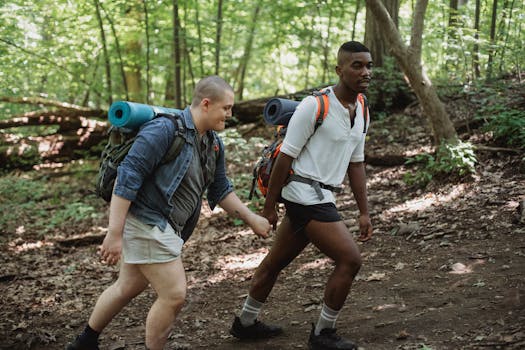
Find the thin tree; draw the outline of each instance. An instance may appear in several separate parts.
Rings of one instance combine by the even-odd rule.
[[[98,0],[94,0],[94,3],[96,11],[96,15],[99,26],[102,44],[104,56],[105,66],[106,78],[106,82],[108,90],[108,104],[111,105],[113,100],[112,97],[111,69],[109,59],[109,55],[107,50],[107,46],[105,34],[101,15],[100,11],[99,2]]]
[[[195,23],[197,27],[198,43],[199,58],[200,76],[204,76],[205,74],[204,70],[203,55],[202,43],[203,44],[201,29],[201,25],[199,11],[199,1],[194,1],[195,7]]]
[[[360,0],[356,0],[355,12],[354,13],[352,27],[352,32],[351,39],[352,41],[355,40],[356,25],[358,13],[360,8],[360,4],[361,2]]]
[[[254,39],[255,31],[261,7],[261,0],[258,0],[255,6],[251,23],[250,24],[248,36],[245,43],[244,50],[244,54],[243,54],[238,67],[236,71],[236,75],[237,89],[236,93],[239,100],[243,99],[244,84],[247,67],[250,59]]]
[[[178,6],[178,0],[173,0],[173,56],[174,70],[175,82],[174,80],[175,88],[175,107],[182,108],[181,91],[181,63],[180,34],[179,30],[180,28],[180,24]]]
[[[505,53],[508,45],[510,36],[512,19],[512,15],[514,11],[515,0],[512,0],[510,7],[506,6],[504,7],[508,9],[508,11],[509,15],[507,23],[507,28],[502,30],[504,34],[503,34],[505,38],[501,52],[499,70],[500,74],[503,70],[503,66],[505,57]],[[504,28],[504,23],[503,26]]]
[[[497,17],[497,0],[493,0],[492,12],[490,32],[490,43],[488,60],[487,65],[487,80],[490,80],[492,78],[493,64],[493,58],[495,50],[494,48],[495,44],[496,23]]]
[[[150,47],[149,24],[148,9],[147,4],[147,0],[143,0],[143,6],[145,17],[145,26],[146,48],[146,103],[149,104],[150,102]]]
[[[220,50],[221,46],[222,26],[222,12],[223,0],[218,0],[217,11],[216,35],[215,46],[215,74],[217,75],[219,74],[220,62]]]
[[[106,19],[110,25],[111,31],[115,41],[115,48],[117,53],[122,80],[123,85],[126,98],[126,100],[129,100],[129,95],[127,83],[122,56],[122,53],[118,36],[116,32],[114,24],[111,17],[106,10],[102,3],[98,2],[100,8],[104,14]]]
[[[418,0],[413,14],[410,42],[408,48],[404,43],[398,30],[393,20],[390,16],[386,8],[380,0],[366,0],[368,10],[372,12],[381,28],[381,32],[389,46],[392,54],[396,59],[401,68],[408,79],[421,105],[424,114],[429,120],[432,130],[435,144],[445,141],[454,143],[458,141],[456,132],[450,119],[445,110],[443,103],[440,101],[433,85],[423,69],[421,58],[422,52],[422,37],[424,26],[424,17],[429,0]]]
[[[475,12],[474,35],[473,58],[473,62],[474,74],[477,79],[481,78],[480,77],[480,73],[479,44],[480,19],[480,12],[481,0],[476,0],[475,8]]]
[[[322,82],[326,83],[330,67],[329,66],[329,50],[330,36],[332,24],[333,14],[333,5],[325,7],[328,9],[328,22],[326,30],[320,32],[321,36],[321,41],[323,44],[323,60]],[[326,37],[323,37],[323,32],[326,33]],[[319,12],[319,17],[322,17],[320,11]],[[317,7],[320,8],[321,6]]]

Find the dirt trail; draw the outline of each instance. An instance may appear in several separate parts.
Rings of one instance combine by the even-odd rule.
[[[525,176],[516,172],[515,159],[501,155],[481,160],[480,177],[469,183],[445,185],[432,192],[411,190],[402,182],[403,168],[368,168],[370,201],[375,229],[374,240],[360,246],[364,259],[364,264],[338,322],[339,333],[357,341],[362,349],[384,350],[397,349],[525,349],[525,226],[514,219],[519,200],[525,198]],[[285,329],[285,335],[268,341],[249,343],[238,342],[228,334],[228,328],[246,295],[253,270],[269,248],[271,241],[258,239],[243,226],[235,226],[221,213],[205,211],[197,230],[185,249],[184,258],[189,286],[187,302],[170,338],[170,349],[305,349],[311,323],[316,321],[320,309],[324,284],[332,268],[332,263],[311,246],[282,273],[261,315],[262,320],[281,324]],[[117,268],[101,265],[96,258],[96,246],[66,248],[49,242],[45,244],[1,247],[3,266],[0,288],[2,296],[0,326],[1,349],[63,349],[67,341],[82,328],[97,297],[116,277]],[[143,322],[154,296],[149,290],[136,299],[115,319],[101,338],[101,349],[143,349]],[[337,202],[351,231],[355,233],[356,209],[347,189]]]

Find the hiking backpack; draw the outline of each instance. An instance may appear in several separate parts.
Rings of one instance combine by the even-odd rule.
[[[288,125],[278,125],[274,136],[274,141],[263,149],[261,157],[253,168],[252,186],[248,197],[251,201],[254,195],[258,197],[256,189],[266,198],[269,182],[272,170],[276,159],[279,154],[287,129]],[[328,91],[325,89],[313,92],[317,102],[317,109],[315,117],[314,133],[322,124],[328,113],[329,103]],[[363,109],[364,124],[363,133],[367,132],[368,113],[368,102],[365,94],[358,94],[357,98]],[[308,179],[293,174],[291,169],[289,181],[298,181],[308,183],[314,186],[318,195],[322,196],[318,182]],[[337,192],[338,188],[321,184],[321,188],[326,188],[331,190]],[[265,118],[267,121],[273,118]]]
[[[101,155],[99,170],[96,177],[95,190],[96,194],[107,202],[111,201],[113,189],[117,174],[117,169],[120,164],[128,153],[137,136],[139,130],[132,130],[111,126],[108,132],[108,141]],[[176,135],[169,149],[162,159],[161,164],[167,163],[175,159],[181,151],[185,141],[184,136],[185,128],[179,115],[164,113],[155,113],[154,118],[165,117],[171,120],[175,127]]]

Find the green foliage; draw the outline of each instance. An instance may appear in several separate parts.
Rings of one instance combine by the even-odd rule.
[[[104,205],[94,194],[88,193],[83,189],[90,185],[86,183],[91,177],[86,175],[84,169],[80,168],[77,176],[68,176],[68,181],[60,181],[46,176],[40,177],[38,172],[29,172],[22,176],[18,176],[14,174],[7,174],[0,178],[0,210],[2,214],[0,218],[0,231],[11,235],[15,233],[23,233],[41,238],[45,235],[55,233],[60,229],[60,233],[74,227],[80,223],[92,223],[102,218],[105,211]]]
[[[102,29],[96,15],[95,2],[86,0],[71,1],[61,0],[13,0],[0,3],[0,16],[2,20],[2,35],[0,42],[0,96],[39,96],[71,103],[107,107],[110,92],[106,79],[106,67],[110,68],[113,100],[124,98],[124,80],[121,75],[120,52],[126,73],[135,72],[140,84],[137,102],[145,102],[146,68],[150,69],[151,103],[165,105],[166,86],[172,85],[173,71],[172,47],[173,41],[173,4],[167,1],[147,2],[149,23],[146,23],[142,3],[119,0],[101,2]],[[355,39],[363,42],[367,13],[363,2],[334,0],[320,2],[316,0],[264,2],[256,0],[226,2],[223,7],[219,73],[237,89],[242,85],[245,99],[295,91],[332,82],[337,78],[333,70],[337,48],[352,36],[347,25],[357,19]],[[489,3],[481,2],[481,28],[477,34],[473,29],[475,2],[468,2],[460,6],[456,28],[447,28],[450,11],[448,2],[429,2],[426,15],[423,48],[423,62],[432,79],[438,77],[463,82],[472,78],[475,47],[479,48],[479,62],[483,75],[489,52],[494,49],[494,71],[511,72],[523,66],[524,48],[520,35],[524,16],[521,2],[505,2],[498,9],[498,29],[495,42],[489,41],[491,8]],[[179,5],[181,36],[182,81],[184,99],[188,101],[195,83],[200,77],[215,73],[217,2],[181,1]],[[412,26],[413,2],[400,2],[399,30],[404,39],[409,34]],[[399,82],[398,78],[391,80],[392,72],[387,65],[385,72],[377,71],[386,78],[379,88],[381,96],[393,98],[391,93]],[[0,118],[30,110],[31,106],[3,103]],[[248,57],[244,82],[239,81],[243,62]],[[146,61],[146,28],[149,34],[149,66]],[[256,32],[252,42],[247,42],[253,24]],[[107,55],[103,46],[101,29],[104,33]],[[261,9],[257,16],[252,15],[258,5]]]
[[[390,110],[394,107],[396,107],[396,103],[401,96],[408,96],[410,93],[408,85],[405,81],[402,73],[396,64],[393,57],[384,57],[383,67],[378,67],[373,69],[373,74],[372,85],[367,94],[370,101],[370,105],[374,107],[374,111],[381,111]],[[374,113],[374,119],[380,119],[385,116],[382,114]]]
[[[485,130],[491,132],[496,142],[510,146],[514,146],[525,149],[525,112],[522,110],[510,109],[506,106],[502,104],[495,104],[481,110],[477,117],[486,120]]]
[[[236,193],[243,201],[247,201],[252,184],[252,173],[253,167],[259,158],[266,141],[259,137],[252,137],[248,140],[244,139],[236,128],[229,128],[220,133],[221,138],[225,144],[228,172],[235,189]],[[253,198],[248,205],[252,210],[259,210],[264,201],[264,198]]]
[[[457,143],[447,143],[443,142],[437,149],[435,154],[430,154],[426,153],[418,155],[406,162],[407,165],[412,164],[418,164],[418,169],[414,172],[407,172],[404,177],[405,182],[410,185],[416,185],[424,187],[434,179],[447,178],[447,179],[456,178],[461,179],[475,173],[475,165],[477,161],[472,144],[460,141]]]

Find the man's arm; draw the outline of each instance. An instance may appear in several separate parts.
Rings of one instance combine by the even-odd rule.
[[[278,218],[277,216],[276,207],[277,202],[280,197],[282,188],[287,180],[294,158],[286,154],[281,152],[277,157],[273,168],[271,174],[268,187],[268,192],[267,194],[263,212],[263,216],[267,218],[275,230]]]
[[[369,215],[366,184],[366,178],[364,162],[358,162],[356,163],[350,162],[347,172],[351,189],[354,195],[360,214],[359,221],[360,235],[358,240],[362,241],[366,241],[371,238],[373,231]]]
[[[238,197],[234,192],[230,192],[218,203],[228,214],[234,217],[242,219],[246,223],[251,227],[255,234],[264,238],[267,238],[270,230],[270,225],[267,219],[252,212]]]
[[[113,194],[110,205],[109,219],[108,232],[105,237],[100,250],[100,254],[103,260],[112,265],[117,263],[120,258],[122,248],[122,239],[124,226],[126,218],[131,203],[132,202],[117,195]]]

